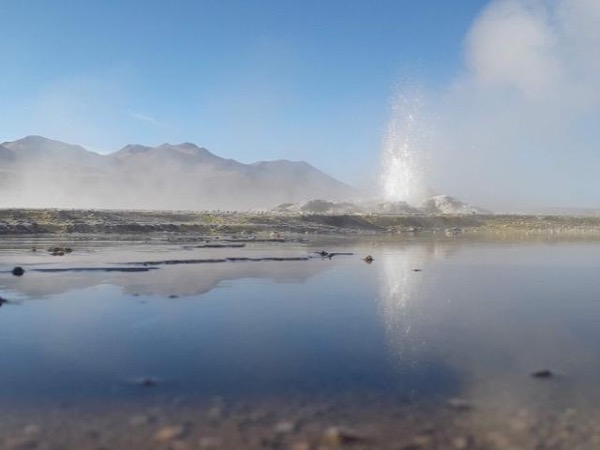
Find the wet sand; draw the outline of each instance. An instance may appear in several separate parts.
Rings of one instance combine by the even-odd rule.
[[[189,402],[184,398],[162,399],[152,402],[79,407],[66,404],[55,408],[14,409],[0,414],[0,448],[7,449],[182,449],[333,449],[337,448],[370,449],[584,449],[598,448],[600,444],[600,423],[597,416],[573,409],[536,411],[523,407],[510,411],[487,410],[461,399],[451,399],[425,406],[407,405],[401,402],[360,396],[355,398],[332,400],[279,398],[267,399],[262,398],[232,401],[218,397],[204,403]]]

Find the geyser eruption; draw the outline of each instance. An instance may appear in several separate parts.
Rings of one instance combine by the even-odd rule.
[[[411,204],[417,204],[423,200],[426,195],[426,191],[424,183],[424,167],[425,149],[427,145],[428,133],[423,124],[421,96],[416,92],[403,91],[397,97],[392,108],[392,115],[383,139],[382,166],[380,181],[380,187],[382,196],[385,201],[392,202],[402,201]]]

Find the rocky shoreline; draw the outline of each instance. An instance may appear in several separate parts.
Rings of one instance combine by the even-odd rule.
[[[245,402],[232,402],[218,398],[198,403],[179,398],[167,403],[125,404],[82,408],[66,405],[50,409],[24,410],[16,409],[10,414],[0,414],[0,449],[48,449],[71,448],[95,450],[110,448],[139,448],[163,450],[222,449],[287,449],[291,450],[364,449],[415,450],[436,449],[477,450],[596,448],[600,441],[597,417],[573,409],[538,411],[524,407],[508,412],[498,413],[460,399],[451,399],[442,404],[433,404],[421,407],[405,403],[392,401],[359,402],[355,399],[340,402],[285,399],[255,399]]]
[[[237,234],[255,236],[273,235],[278,236],[283,233],[307,234],[414,235],[425,233],[433,233],[449,236],[456,236],[464,234],[546,234],[600,236],[600,217],[549,216],[531,215],[433,215],[421,214],[407,215],[385,214],[290,214],[210,211],[196,212],[187,211],[179,212],[115,210],[8,209],[0,210],[0,235],[87,234],[201,233],[210,235],[221,234]]]

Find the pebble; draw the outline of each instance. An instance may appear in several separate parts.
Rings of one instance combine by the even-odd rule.
[[[23,432],[24,434],[29,436],[36,435],[40,433],[40,427],[34,424],[29,424],[23,428]]]
[[[450,408],[457,411],[466,411],[472,409],[472,406],[467,400],[459,398],[452,398],[447,400],[446,405]]]
[[[541,370],[531,373],[531,376],[535,378],[542,378],[544,379],[551,378],[554,376],[553,372],[547,369],[543,369],[545,370]]]
[[[511,429],[512,430],[518,432],[522,432],[527,430],[528,429],[528,425],[527,421],[522,419],[522,418],[517,417],[512,419],[508,422]]]
[[[147,411],[148,415],[153,418],[158,418],[163,415],[164,412],[162,408],[158,407],[150,407],[152,408],[148,408]]]
[[[207,414],[208,418],[212,420],[218,420],[222,418],[223,416],[223,410],[221,406],[214,406],[209,409],[209,410]]]
[[[216,437],[204,437],[199,440],[199,447],[205,449],[207,449],[218,448],[222,446],[222,441],[220,438]]]
[[[269,414],[265,410],[259,409],[255,410],[249,414],[249,419],[254,422],[257,422],[262,421],[268,418]]]
[[[457,437],[452,440],[452,446],[454,449],[461,450],[467,449],[469,446],[469,439],[461,436],[462,437]]]
[[[513,448],[509,439],[504,435],[500,433],[496,432],[491,432],[487,437],[489,442],[492,446],[492,448],[502,449],[506,449]]]
[[[154,439],[160,441],[171,441],[182,437],[185,431],[184,427],[181,425],[174,425],[172,426],[166,426],[158,430],[154,435]]]
[[[155,387],[158,383],[156,379],[150,378],[141,378],[143,379],[139,379],[137,382],[138,385],[144,387]]]
[[[297,426],[296,422],[290,421],[281,421],[276,424],[274,428],[274,432],[277,434],[288,434],[292,433],[296,430]]]
[[[307,442],[296,442],[291,446],[291,450],[311,450],[311,445]]]
[[[22,267],[18,266],[17,266],[13,268],[11,272],[14,276],[22,276],[25,272],[25,271]]]
[[[12,450],[25,450],[34,449],[38,448],[40,443],[35,439],[29,437],[23,438],[25,437],[18,437],[16,438],[12,438],[5,440],[3,449]]]
[[[338,427],[334,426],[327,429],[323,435],[323,441],[327,444],[337,446],[361,442],[366,440],[366,438],[353,430],[348,428],[342,427]]]
[[[141,426],[146,425],[150,422],[150,418],[148,416],[144,415],[137,415],[132,417],[131,416],[129,423],[132,427],[137,427]]]
[[[187,443],[184,441],[179,440],[175,440],[171,444],[170,443],[169,450],[191,450],[191,446]]]
[[[422,448],[426,448],[430,447],[433,442],[433,438],[431,436],[423,435],[419,435],[415,437],[414,437],[412,441],[412,445],[413,447]]]

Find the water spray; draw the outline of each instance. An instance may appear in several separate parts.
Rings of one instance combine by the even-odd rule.
[[[403,91],[396,97],[392,110],[392,115],[383,139],[382,168],[380,179],[380,189],[383,199],[388,202],[406,202],[410,204],[418,204],[426,197],[426,189],[424,183],[424,165],[425,151],[429,134],[424,125],[421,96],[417,93]]]

